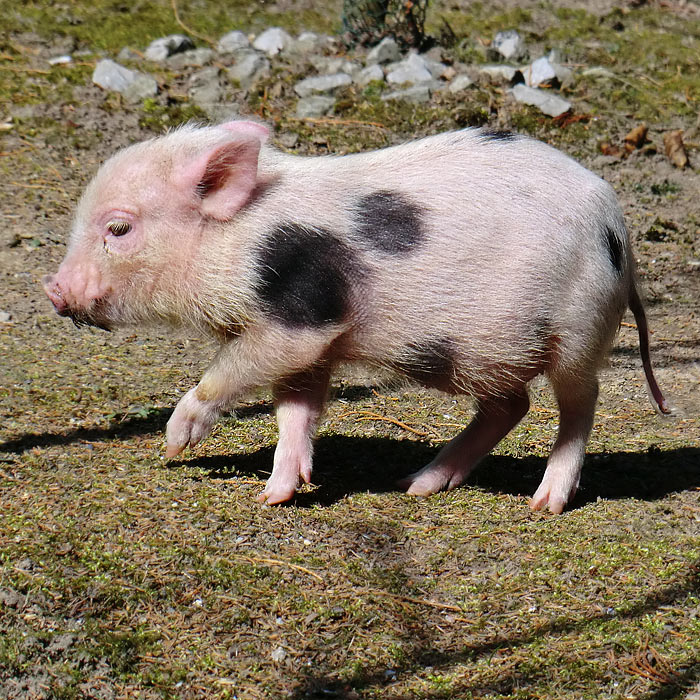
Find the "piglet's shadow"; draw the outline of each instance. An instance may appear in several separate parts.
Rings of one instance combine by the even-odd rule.
[[[330,505],[351,494],[365,492],[380,493],[398,491],[395,481],[429,463],[439,449],[422,442],[379,437],[323,436],[316,442],[313,482],[319,486],[311,492],[299,493],[294,500],[296,506]],[[578,493],[570,507],[576,508],[600,498],[611,500],[633,498],[652,501],[672,493],[700,487],[700,448],[682,448],[665,451],[652,448],[644,452],[588,453]],[[484,459],[469,479],[466,486],[473,486],[492,492],[530,498],[539,484],[547,461],[538,457],[516,458],[491,454]],[[266,481],[271,470],[274,450],[272,446],[246,454],[203,457],[171,464],[172,469],[184,464],[203,469],[210,478],[223,479],[252,476]]]

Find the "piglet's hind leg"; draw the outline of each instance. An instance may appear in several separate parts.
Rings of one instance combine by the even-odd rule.
[[[277,385],[274,392],[277,419],[279,428],[279,441],[274,455],[273,470],[264,490],[258,497],[258,501],[270,504],[282,503],[291,499],[302,482],[310,483],[312,468],[313,440],[326,398],[330,376],[330,367],[322,366],[294,376]]]
[[[399,481],[398,486],[412,495],[427,495],[443,490],[450,490],[462,484],[481,458],[485,456],[527,413],[529,406],[529,399],[524,386],[521,392],[504,397],[484,399],[479,401],[476,414],[469,426],[443,447],[433,461],[420,470]]]
[[[577,377],[565,382],[552,380],[560,411],[560,422],[558,434],[541,483],[530,502],[530,506],[534,511],[548,507],[551,512],[560,513],[575,494],[578,487],[582,466],[584,461],[586,444],[591,430],[598,391],[597,379],[593,378],[587,380]]]

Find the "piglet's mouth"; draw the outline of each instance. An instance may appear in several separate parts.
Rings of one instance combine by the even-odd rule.
[[[58,315],[70,318],[77,327],[92,326],[108,331],[113,330],[105,312],[106,299],[100,298],[92,300],[88,308],[84,309],[76,309],[70,306],[66,299],[62,289],[53,276],[47,275],[42,280],[44,289]]]
[[[80,311],[76,311],[69,309],[65,309],[58,312],[60,316],[65,316],[69,317],[77,328],[88,326],[95,327],[107,331],[112,331],[109,322],[105,319],[101,318],[97,318],[90,312]]]

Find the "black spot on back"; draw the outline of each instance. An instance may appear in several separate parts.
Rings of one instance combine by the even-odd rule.
[[[363,272],[353,250],[325,229],[310,229],[294,223],[281,224],[266,236],[258,257],[258,277],[255,290],[263,302],[268,313],[286,325],[292,327],[317,327],[342,321],[348,314],[350,301],[349,297],[351,280]]]
[[[421,344],[411,342],[393,363],[395,369],[404,374],[423,384],[429,385],[449,383],[454,376],[456,355],[453,342],[448,339],[440,339]]]
[[[618,274],[621,275],[623,268],[623,248],[620,239],[613,229],[606,225],[605,230],[605,239],[610,260],[612,265]]]
[[[382,190],[362,197],[357,201],[353,215],[354,233],[373,247],[381,252],[400,255],[405,254],[421,243],[424,237],[424,225],[421,215],[421,208],[399,193]]]
[[[513,132],[505,130],[493,130],[481,129],[480,134],[483,141],[498,141],[511,142],[519,138],[519,135]]]

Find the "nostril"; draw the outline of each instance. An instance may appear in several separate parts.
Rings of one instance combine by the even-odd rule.
[[[64,313],[68,305],[65,300],[63,293],[54,276],[50,275],[47,275],[42,278],[42,284],[47,295],[54,307],[56,311],[60,314]]]

